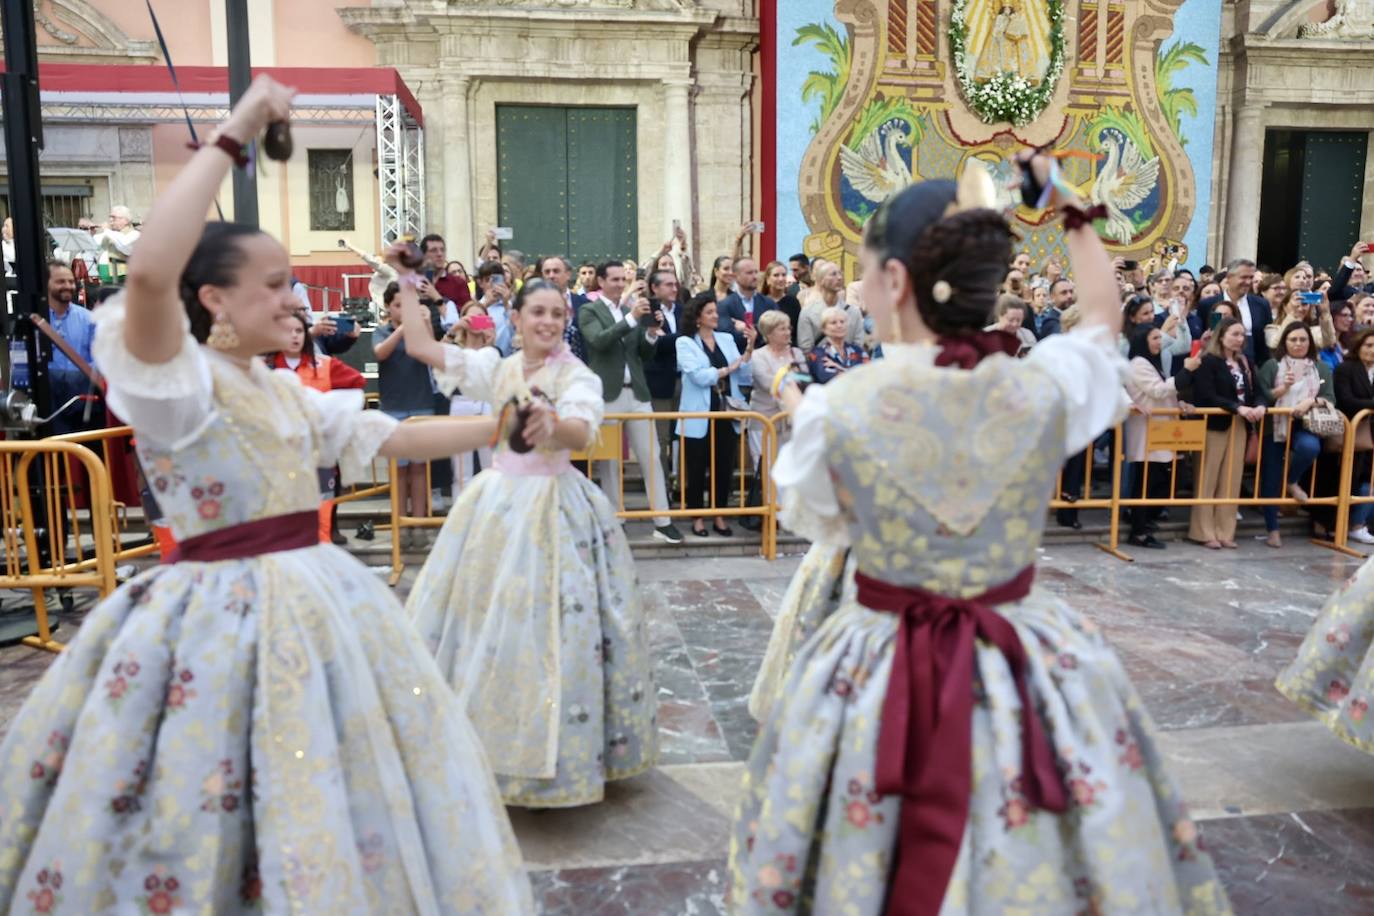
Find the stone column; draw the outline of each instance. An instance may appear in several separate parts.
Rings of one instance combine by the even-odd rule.
[[[468,96],[472,81],[468,76],[445,76],[441,81],[443,97],[442,110],[443,127],[438,140],[443,144],[442,159],[443,174],[440,189],[442,196],[442,224],[426,228],[439,231],[445,238],[450,259],[458,259],[468,264],[475,254],[471,159],[469,151],[469,107]]]
[[[662,238],[670,238],[673,219],[679,220],[690,243],[693,238],[692,221],[692,164],[689,113],[689,92],[692,84],[689,78],[674,78],[663,81],[665,142],[663,215],[664,223]]]
[[[1365,240],[1374,239],[1374,131],[1370,131],[1367,138],[1366,164],[1364,178],[1363,202],[1360,221],[1360,238]],[[1367,260],[1366,263],[1374,263]]]
[[[1263,106],[1250,102],[1237,105],[1234,116],[1229,173],[1227,177],[1227,202],[1224,243],[1225,259],[1255,258],[1258,240],[1264,143],[1265,139]]]

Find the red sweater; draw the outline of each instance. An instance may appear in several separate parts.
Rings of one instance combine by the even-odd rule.
[[[365,378],[360,372],[338,359],[326,356],[316,356],[312,362],[306,357],[302,358],[295,371],[304,385],[322,392],[336,389],[365,388]],[[268,361],[273,369],[289,369],[285,355],[278,352]]]

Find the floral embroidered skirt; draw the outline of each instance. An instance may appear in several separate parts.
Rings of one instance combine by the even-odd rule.
[[[849,548],[816,543],[810,547],[790,582],[772,631],[766,652],[748,702],[748,710],[756,721],[763,722],[767,719],[775,698],[784,686],[789,669],[799,649],[840,606],[842,597],[853,597],[854,587],[852,564],[848,564]]]
[[[1374,717],[1370,713],[1370,705],[1374,700],[1374,564],[1365,563],[1346,584],[1329,598],[1301,646],[1295,659],[1278,677],[1276,686],[1281,693],[1311,713],[1339,738],[1367,752],[1374,753]]]
[[[1021,764],[1020,702],[1005,659],[994,646],[977,644],[973,724],[973,794],[961,847],[940,913],[997,916],[1006,913],[1229,914],[1229,903],[1156,748],[1153,726],[1119,662],[1098,633],[1052,596],[1034,591],[1025,601],[998,609],[1017,626],[1029,657],[1028,680],[1073,801],[1064,816],[1030,809],[1018,787]],[[874,790],[875,754],[899,619],[847,601],[801,649],[753,749],[730,843],[731,903],[736,913],[841,913],[870,916],[883,913],[899,823],[900,797],[880,797]]]
[[[126,584],[90,612],[72,643],[44,675],[0,746],[0,912],[95,913],[238,912],[496,914],[533,912],[529,883],[483,750],[460,707],[386,585],[343,550],[324,545],[245,560],[157,567]]]
[[[569,807],[602,801],[605,781],[633,777],[651,768],[658,758],[657,711],[645,614],[640,602],[633,559],[619,520],[602,493],[579,473],[516,476],[490,469],[473,480],[452,509],[408,598],[407,607],[419,632],[462,701],[484,745],[507,804],[528,807]]]

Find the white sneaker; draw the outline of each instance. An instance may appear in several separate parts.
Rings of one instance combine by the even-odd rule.
[[[1350,530],[1348,538],[1364,544],[1374,544],[1374,534],[1371,534],[1366,527],[1363,526]]]

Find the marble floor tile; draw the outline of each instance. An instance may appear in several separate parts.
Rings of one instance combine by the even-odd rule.
[[[1328,593],[1359,567],[1356,561],[1292,538],[1281,552],[1247,542],[1237,551],[1213,552],[1171,541],[1167,551],[1141,552],[1135,563],[1123,563],[1088,545],[1054,545],[1041,552],[1036,584],[1102,626],[1161,731],[1159,745],[1215,856],[1238,913],[1283,916],[1374,913],[1374,758],[1343,745],[1274,690],[1273,677],[1289,662]],[[637,563],[659,691],[662,765],[650,774],[609,786],[602,805],[541,813],[511,811],[545,914],[710,914],[724,912],[728,829],[741,789],[743,767],[757,730],[745,707],[781,597],[801,557],[791,556],[772,564],[755,557],[659,559]],[[0,736],[54,656],[22,646],[0,647]],[[74,637],[89,600],[63,615],[62,639]],[[418,567],[410,567],[396,590],[402,601]]]
[[[728,881],[725,858],[657,865],[582,869],[536,872],[531,875],[538,911],[545,916],[725,916],[725,897]]]
[[[528,867],[532,870],[606,867],[668,863],[713,858],[725,850],[729,815],[716,801],[708,801],[705,795],[719,795],[722,788],[739,783],[739,770],[727,764],[706,769],[685,779],[674,779],[674,767],[663,767],[635,778],[607,784],[605,802],[577,808],[534,811],[516,808],[508,809]]]
[[[1305,811],[1218,820],[1205,824],[1202,833],[1236,913],[1246,916],[1363,916],[1374,911],[1374,836],[1369,825],[1374,819],[1374,809],[1354,809],[1340,812]]]
[[[1174,731],[1160,735],[1158,742],[1193,816],[1200,820],[1304,810],[1374,809],[1374,758],[1342,742],[1317,722],[1306,721],[1239,727]]]
[[[731,754],[737,760],[746,759],[757,732],[757,725],[747,711],[747,700],[762,660],[772,628],[772,621],[742,580],[722,580],[666,583],[663,594],[671,603],[694,669],[710,701],[713,715],[723,733]]]

